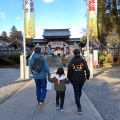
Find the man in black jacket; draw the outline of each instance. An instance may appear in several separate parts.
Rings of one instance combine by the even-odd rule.
[[[74,52],[74,56],[71,60],[68,65],[68,71],[67,76],[73,86],[75,98],[76,104],[78,109],[78,113],[82,113],[81,105],[80,103],[80,99],[82,92],[82,88],[86,79],[89,80],[90,75],[90,71],[89,71],[87,63],[80,55],[80,51],[79,49],[75,49]]]

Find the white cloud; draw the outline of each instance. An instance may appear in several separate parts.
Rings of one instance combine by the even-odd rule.
[[[36,28],[36,38],[38,39],[39,38],[43,39],[42,34],[43,36],[43,30],[44,32],[43,28]]]
[[[48,3],[49,2],[53,2],[55,0],[44,0],[42,1]]]
[[[5,18],[5,13],[4,12],[0,12],[0,18],[6,19]]]
[[[70,29],[71,35],[70,37],[73,38],[79,38],[83,36],[83,34],[80,29],[81,28],[72,28]]]
[[[20,20],[20,18],[18,17],[15,18],[18,20]]]

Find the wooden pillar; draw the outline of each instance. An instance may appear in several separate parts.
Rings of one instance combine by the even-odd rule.
[[[70,55],[69,43],[68,44],[68,55]]]
[[[44,47],[45,47],[44,50],[45,48],[45,55],[46,55],[46,43]]]

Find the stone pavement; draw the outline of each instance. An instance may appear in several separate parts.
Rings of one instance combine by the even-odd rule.
[[[37,106],[37,102],[35,92],[35,87],[34,80],[31,80],[28,84],[18,91],[10,98],[0,106],[0,120],[60,120],[58,119],[65,120],[103,120],[93,105],[87,97],[83,91],[81,101],[83,113],[79,115],[77,112],[77,108],[75,103],[73,91],[71,84],[67,85],[66,95],[65,98],[64,111],[62,112],[58,110],[55,109],[55,92],[53,87],[53,90],[48,90],[47,95],[45,100],[45,104],[42,108]],[[52,72],[56,72],[56,69],[54,68],[51,69]]]

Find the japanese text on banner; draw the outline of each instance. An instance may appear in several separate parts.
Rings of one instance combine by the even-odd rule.
[[[89,28],[89,36],[93,37],[97,36],[98,32],[97,31],[97,0],[89,0],[88,6],[89,14],[88,18],[89,16],[88,20],[89,18],[89,24],[88,22]]]
[[[36,34],[35,36],[35,21],[34,6],[34,0],[24,0],[24,20],[25,34],[26,38],[35,38]]]

